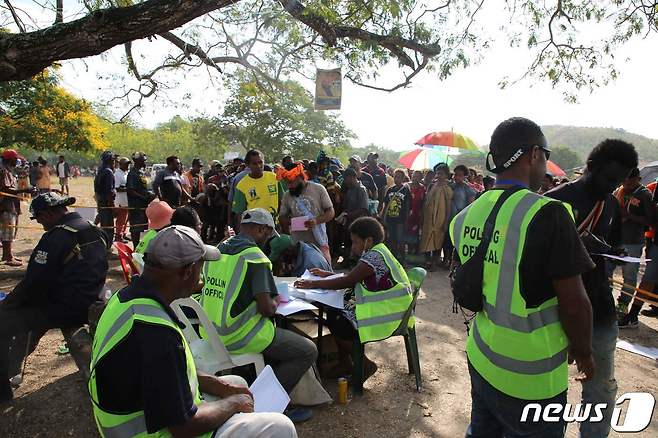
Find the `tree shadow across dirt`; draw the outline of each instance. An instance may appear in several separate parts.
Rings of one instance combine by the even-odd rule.
[[[34,437],[61,437],[65,436],[82,437],[93,437],[98,436],[92,414],[91,404],[87,395],[84,381],[80,371],[61,378],[33,392],[24,395],[11,402],[0,405],[0,436],[21,438]]]
[[[364,396],[351,399],[348,405],[335,404],[315,409],[315,417],[309,422],[298,426],[299,436],[328,437],[463,437],[470,418],[470,387],[468,373],[465,369],[464,341],[466,336],[462,316],[453,314],[445,275],[433,272],[426,280],[416,307],[416,327],[423,381],[422,392],[416,392],[414,375],[408,374],[406,355],[402,336],[366,345],[366,354],[379,365],[379,370],[365,385]],[[324,380],[325,386],[332,396],[336,394],[336,382]]]

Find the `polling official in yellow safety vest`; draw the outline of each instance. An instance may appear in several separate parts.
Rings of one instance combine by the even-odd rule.
[[[349,229],[352,243],[351,254],[360,259],[356,266],[347,275],[317,280],[300,279],[295,282],[295,286],[302,289],[354,289],[354,295],[347,298],[344,310],[327,309],[329,327],[337,341],[340,363],[335,371],[338,375],[351,371],[350,355],[352,354],[354,341],[364,343],[384,339],[391,336],[399,327],[412,302],[412,291],[411,284],[404,269],[383,242],[384,238],[384,228],[375,218],[363,217],[354,221]],[[368,378],[376,372],[378,366],[366,356],[364,367],[364,378]],[[329,277],[335,273],[313,268],[312,273],[320,277]],[[412,315],[408,321],[409,327],[414,327],[415,321]]]
[[[481,285],[470,284],[474,293],[481,289],[482,310],[477,312],[470,326],[466,348],[471,379],[472,407],[469,434],[473,437],[529,436],[536,437],[558,437],[564,434],[565,421],[546,422],[541,414],[537,419],[533,409],[528,416],[528,404],[540,411],[550,403],[565,404],[568,382],[567,363],[569,358],[577,362],[581,380],[591,379],[594,373],[591,342],[592,324],[592,310],[580,276],[594,266],[579,238],[569,208],[563,204],[534,193],[540,188],[550,151],[540,126],[525,118],[512,118],[501,123],[493,133],[487,158],[487,168],[498,175],[496,185],[455,217],[450,226],[450,234],[461,266],[455,269],[466,269],[465,263],[477,253],[482,256],[473,260],[472,269],[482,269]],[[479,253],[478,247],[484,239],[485,245]]]
[[[110,298],[98,324],[93,342],[89,388],[94,416],[100,435],[106,438],[193,436],[199,437],[246,436],[279,438],[297,436],[294,426],[288,418],[280,414],[253,414],[253,400],[244,380],[236,376],[217,377],[198,372],[189,345],[181,329],[182,325],[170,306],[174,300],[188,297],[198,282],[203,262],[217,260],[220,256],[218,249],[204,244],[196,231],[184,226],[173,225],[160,231],[152,240],[146,251],[144,273]],[[207,402],[203,399],[210,396],[220,400]]]
[[[272,216],[267,210],[257,208],[243,212],[239,234],[220,244],[221,260],[207,263],[204,267],[202,277],[204,284],[200,301],[206,313],[215,326],[221,340],[231,354],[262,353],[266,362],[271,363],[277,378],[289,393],[317,359],[317,349],[312,341],[288,330],[275,328],[271,319],[275,314],[278,303],[278,294],[272,271],[271,262],[261,249],[271,237],[278,236]]]

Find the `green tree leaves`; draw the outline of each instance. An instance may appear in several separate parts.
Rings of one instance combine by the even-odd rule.
[[[0,82],[0,142],[18,147],[27,147],[37,150],[47,150],[56,151],[63,149],[82,151],[100,150],[106,147],[105,130],[100,120],[93,111],[89,103],[72,95],[58,85],[56,76],[50,72],[44,72],[29,80],[14,82]]]

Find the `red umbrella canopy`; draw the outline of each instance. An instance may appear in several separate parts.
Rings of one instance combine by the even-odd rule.
[[[547,164],[547,172],[554,176],[555,177],[565,177],[566,173],[556,164],[548,159]]]

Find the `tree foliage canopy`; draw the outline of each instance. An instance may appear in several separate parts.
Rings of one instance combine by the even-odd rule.
[[[56,151],[63,149],[83,151],[98,150],[106,147],[105,131],[99,119],[93,111],[89,103],[72,95],[57,84],[57,78],[53,73],[42,73],[27,81],[0,82],[0,143],[7,145],[25,146],[38,150],[47,150]]]
[[[0,80],[26,79],[59,61],[101,54],[114,46],[123,46],[125,67],[134,79],[119,95],[136,107],[145,99],[154,97],[169,85],[167,72],[179,72],[202,66],[215,73],[231,73],[237,69],[250,72],[259,85],[273,87],[297,74],[312,76],[312,66],[325,62],[341,66],[345,77],[357,84],[389,91],[406,86],[422,69],[435,70],[440,78],[445,78],[459,67],[465,67],[478,60],[494,42],[504,40],[514,46],[526,46],[536,55],[523,75],[546,80],[554,85],[564,84],[568,93],[582,88],[591,89],[614,78],[618,75],[614,62],[615,49],[630,39],[656,30],[657,0],[462,0],[254,0],[43,0],[44,12],[16,8],[7,0],[0,8],[0,26],[12,31],[0,34]],[[381,70],[391,61],[398,65],[399,79],[394,82],[382,83]],[[147,40],[154,44],[165,44],[166,50],[135,50],[132,41]],[[516,80],[513,73],[500,82],[503,87]]]
[[[299,84],[293,81],[282,83],[275,95],[269,94],[258,86],[256,82],[243,75],[241,80],[231,82],[229,86],[230,93],[222,115],[217,120],[218,125],[230,141],[238,144],[246,150],[259,149],[265,154],[268,160],[277,161],[285,155],[290,154],[306,158],[314,158],[322,148],[330,154],[350,147],[350,142],[355,136],[336,116],[314,111],[313,106],[313,96]]]

